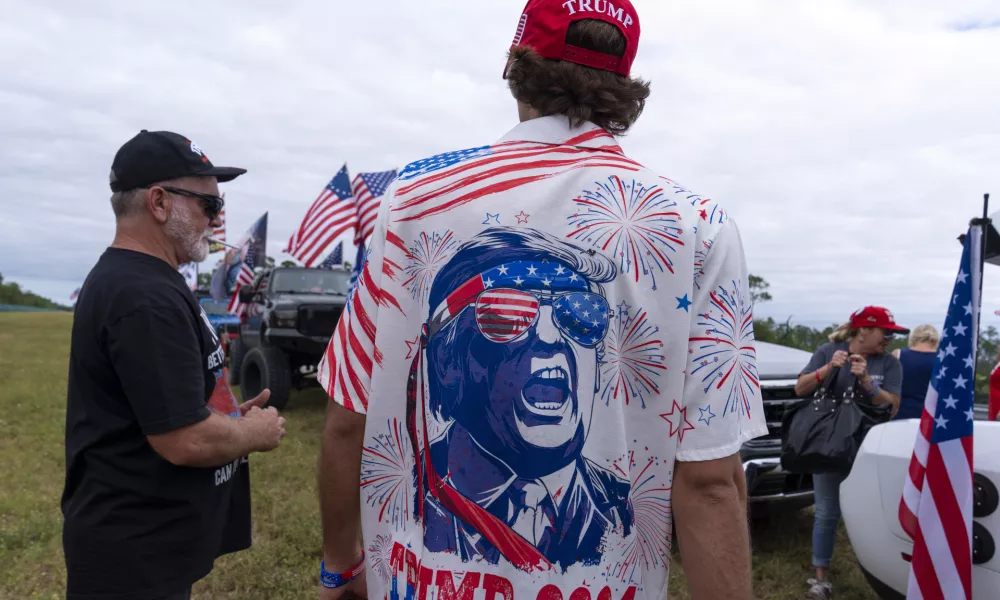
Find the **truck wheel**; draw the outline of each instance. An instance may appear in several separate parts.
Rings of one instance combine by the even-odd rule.
[[[270,389],[271,395],[266,406],[283,410],[288,401],[291,388],[291,374],[288,356],[282,351],[276,348],[266,347],[258,347],[247,352],[243,360],[241,375],[241,395],[244,402],[249,400],[260,394],[263,389]]]
[[[231,385],[239,385],[241,380],[241,372],[245,351],[241,338],[235,338],[230,341],[229,348],[229,357],[230,361],[229,368],[229,380]]]

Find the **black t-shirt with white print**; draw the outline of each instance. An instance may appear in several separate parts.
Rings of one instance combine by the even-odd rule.
[[[217,556],[250,547],[249,468],[246,457],[216,468],[177,467],[155,453],[146,436],[169,432],[202,421],[212,412],[238,416],[238,405],[229,387],[224,353],[207,318],[180,274],[164,261],[142,253],[110,248],[104,253],[87,278],[76,306],[72,333],[66,429],[66,477],[62,503],[69,598],[119,600],[160,597],[183,589],[209,573]]]

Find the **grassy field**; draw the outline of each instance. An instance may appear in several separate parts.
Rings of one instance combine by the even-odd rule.
[[[63,441],[65,410],[65,392],[71,318],[70,314],[0,313],[0,457],[0,589],[0,599],[63,598],[65,578],[61,547],[61,516],[59,505],[64,473]],[[320,540],[314,473],[326,398],[317,390],[294,395],[286,413],[289,432],[278,452],[252,458],[254,545],[251,550],[218,560],[213,574],[195,585],[195,599],[239,599],[316,598]],[[802,598],[809,573],[811,512],[804,511],[788,517],[757,523],[754,527],[754,594],[758,599],[789,600]],[[838,599],[867,599],[873,597],[856,566],[846,537],[841,530],[833,571]],[[676,564],[671,579],[672,598],[685,599],[683,568]]]

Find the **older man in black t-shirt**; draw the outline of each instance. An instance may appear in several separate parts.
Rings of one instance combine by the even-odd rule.
[[[284,419],[272,408],[262,409],[270,392],[239,406],[229,389],[225,357],[215,333],[177,268],[182,263],[205,260],[210,232],[219,225],[222,206],[218,185],[246,172],[242,169],[214,166],[195,143],[175,133],[142,131],[117,152],[111,171],[112,207],[116,217],[116,237],[86,279],[76,306],[70,356],[66,437],[66,477],[62,506],[65,519],[63,537],[68,575],[68,599],[189,599],[192,583],[210,573],[216,556],[250,547],[250,512],[248,454],[276,449],[284,432]]]

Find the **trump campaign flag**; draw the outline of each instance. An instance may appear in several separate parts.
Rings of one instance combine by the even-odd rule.
[[[980,300],[981,228],[973,226],[966,237],[959,271],[949,303],[939,351],[935,361],[899,511],[900,524],[914,542],[907,599],[972,599],[973,446],[974,386]]]
[[[265,213],[247,232],[240,241],[240,249],[231,264],[226,263],[220,268],[226,270],[227,278],[231,275],[235,278],[233,285],[233,291],[228,308],[231,314],[241,315],[246,307],[239,301],[239,292],[242,287],[253,283],[255,275],[254,268],[265,265],[266,259],[266,245],[268,213]]]

